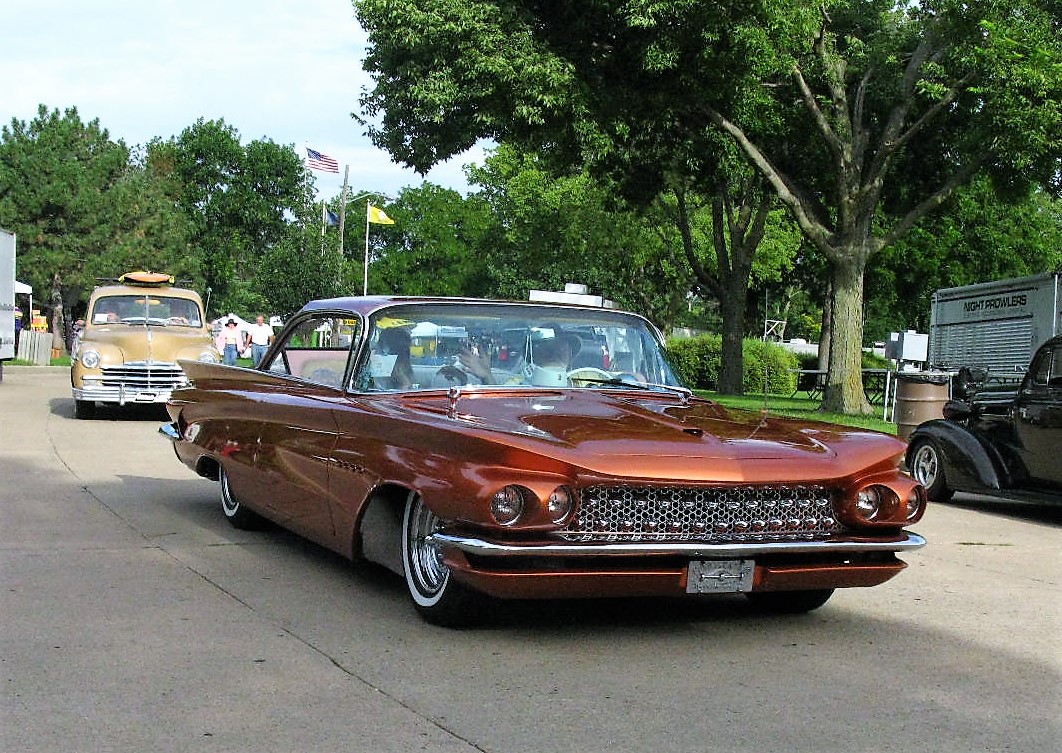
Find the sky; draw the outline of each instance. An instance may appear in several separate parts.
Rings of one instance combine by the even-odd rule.
[[[347,164],[353,191],[375,191],[394,198],[402,188],[421,185],[424,180],[468,194],[462,165],[483,162],[483,150],[475,149],[433,169],[425,177],[394,163],[385,151],[375,148],[351,116],[362,88],[372,84],[361,65],[368,39],[355,18],[351,0],[68,0],[0,0],[0,125],[33,120],[41,103],[51,110],[75,107],[83,123],[97,118],[113,139],[133,146],[176,136],[199,119],[222,120],[237,131],[243,143],[261,138],[292,146],[304,157],[306,146],[338,159],[340,174],[313,171],[319,196],[326,198],[339,195]]]

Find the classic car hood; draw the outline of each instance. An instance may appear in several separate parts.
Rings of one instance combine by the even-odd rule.
[[[137,361],[150,360],[173,363],[181,349],[196,347],[211,347],[213,341],[206,329],[195,329],[184,327],[174,327],[154,326],[148,327],[116,324],[105,326],[95,326],[88,330],[83,337],[83,344],[88,345],[95,343],[110,346],[121,350],[125,361]]]
[[[754,412],[734,411],[705,400],[683,401],[679,396],[645,395],[607,390],[570,390],[521,394],[480,392],[461,396],[448,417],[474,431],[505,436],[501,441],[595,473],[645,478],[704,479],[707,464],[719,472],[719,481],[797,480],[839,478],[875,463],[886,462],[903,452],[904,443],[888,435],[816,423],[773,418]],[[449,409],[449,398],[421,396],[404,401],[406,409],[440,411]]]

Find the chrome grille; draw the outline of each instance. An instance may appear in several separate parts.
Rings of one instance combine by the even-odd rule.
[[[108,387],[118,387],[123,386],[151,390],[171,390],[187,384],[186,376],[180,366],[172,363],[128,363],[122,366],[102,368],[102,385]]]
[[[833,514],[832,493],[828,488],[816,485],[745,485],[702,487],[678,486],[597,485],[582,489],[576,517],[560,534],[570,541],[788,541],[820,538],[840,527]]]

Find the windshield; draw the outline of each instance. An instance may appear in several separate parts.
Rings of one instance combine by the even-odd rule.
[[[641,317],[609,310],[584,310],[550,306],[520,306],[501,304],[456,303],[400,305],[378,312],[370,320],[367,348],[354,375],[353,388],[358,391],[435,389],[468,384],[510,386],[626,388],[645,389],[683,386],[668,364],[656,331]]]
[[[202,317],[199,305],[195,300],[151,292],[151,294],[102,296],[96,300],[90,313],[90,322],[95,325],[118,324],[145,324],[180,327],[202,327]]]

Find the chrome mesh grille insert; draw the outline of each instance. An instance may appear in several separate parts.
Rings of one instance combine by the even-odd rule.
[[[102,367],[102,386],[117,387],[123,386],[144,389],[172,390],[188,383],[186,377],[179,365],[171,363],[128,363],[119,367]]]
[[[826,487],[815,485],[740,485],[707,487],[673,486],[599,485],[582,489],[576,516],[559,534],[570,541],[707,541],[711,542],[812,540],[841,528],[833,513],[832,492]]]

